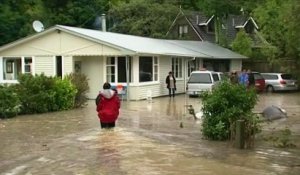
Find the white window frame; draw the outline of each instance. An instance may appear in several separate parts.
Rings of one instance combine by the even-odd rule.
[[[155,56],[151,59],[153,59],[153,81],[156,81],[154,82],[158,81],[159,77],[158,79],[159,75],[159,65],[158,58],[159,57]]]
[[[6,70],[6,61],[10,59],[15,60],[21,59],[21,68],[20,72],[21,74],[25,74],[25,73],[34,75],[35,73],[35,68],[34,70],[35,64],[35,58],[32,56],[17,56],[15,57],[1,57],[0,61],[1,61],[0,67],[1,65],[2,69],[2,72],[0,77],[0,81],[4,83],[18,83],[17,79],[8,80],[4,79],[4,75]],[[25,59],[28,59],[26,58],[31,58],[31,64],[25,64]],[[25,66],[30,66],[30,72],[26,72],[26,70]]]
[[[175,77],[175,78],[179,79],[183,79],[183,58],[181,57],[172,57],[172,70],[173,74]]]
[[[106,57],[105,62],[106,60],[106,67],[105,72],[106,70],[105,75],[106,75],[105,80],[113,84],[117,83],[121,84],[123,84],[121,83],[126,84],[126,82],[119,82],[118,77],[119,70],[118,69],[118,58],[123,57],[126,59],[130,59],[130,57],[126,58],[126,56],[109,56],[111,57]],[[109,76],[114,75],[114,81],[112,82],[113,81],[108,81],[108,71],[107,73],[108,67],[115,67],[115,73],[113,74],[109,74],[111,75]],[[113,58],[114,60],[114,64],[108,64],[107,59],[109,58]],[[131,67],[132,70],[132,66],[128,66]],[[129,76],[131,76],[130,74]],[[131,81],[130,83],[132,83]]]
[[[117,73],[116,69],[117,71],[117,67],[116,60],[117,62],[116,57],[117,56],[109,56],[111,57],[106,57],[106,73],[105,71],[106,77],[105,79],[107,82],[116,83],[117,79],[116,81],[117,77]],[[114,67],[114,75],[113,73],[109,74],[108,73],[108,68],[111,68]],[[108,63],[108,58],[113,59],[114,59],[114,64]],[[114,76],[114,81],[109,80],[108,77],[109,76]]]
[[[139,56],[138,59],[140,62],[140,57],[151,57],[152,59],[152,81],[140,82],[138,78],[138,83],[143,84],[147,84],[158,83],[159,81],[159,58],[156,56],[148,56],[144,55],[146,56]],[[140,71],[140,66],[139,69]],[[139,63],[138,64],[139,66]],[[155,76],[156,75],[158,76]]]
[[[179,30],[178,28],[179,32],[178,30],[179,36],[180,37],[184,37],[188,32],[188,25],[179,25]]]

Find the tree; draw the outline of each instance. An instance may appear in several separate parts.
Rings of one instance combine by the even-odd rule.
[[[116,5],[113,5],[108,14],[114,21],[114,26],[109,30],[116,32],[122,33],[131,34],[142,36],[162,38],[165,37],[166,32],[178,13],[179,9],[176,5],[163,2],[161,3],[156,3],[150,0],[133,0],[128,3],[120,3]]]
[[[276,56],[269,59],[273,62],[275,58],[276,59],[288,58],[294,60],[296,64],[294,64],[294,69],[300,79],[300,45],[299,47],[300,39],[300,24],[299,26],[300,17],[299,13],[300,7],[298,0],[266,0],[266,2],[259,6],[254,10],[254,15],[261,27],[260,30],[266,40],[272,45],[277,48]],[[293,70],[289,70],[292,72]]]
[[[234,52],[235,51],[241,54],[246,56],[251,57],[252,53],[252,42],[250,38],[244,30],[240,30],[237,34],[237,35],[235,39],[232,44],[232,48]]]

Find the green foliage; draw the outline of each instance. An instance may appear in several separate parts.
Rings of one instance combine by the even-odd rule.
[[[232,44],[232,48],[234,52],[235,51],[243,55],[250,57],[252,54],[252,42],[250,38],[246,33],[244,30],[240,30],[237,34],[237,35],[235,39]]]
[[[218,17],[221,17],[226,16],[229,14],[234,14],[238,12],[240,10],[243,0],[221,0],[223,1],[215,0],[198,0],[198,4],[199,8],[203,11],[208,15],[214,15]]]
[[[76,107],[76,108],[85,106],[88,99],[86,94],[89,90],[88,79],[86,75],[78,73],[72,73],[68,75],[67,74],[66,79],[70,80],[73,85],[76,88],[77,92],[75,96],[75,102],[74,107]]]
[[[176,6],[171,3],[166,3],[164,2],[160,3],[156,3],[152,1],[148,0],[133,0],[128,3],[120,3],[112,7],[109,11],[109,15],[113,18],[115,22],[115,26],[110,30],[117,32],[142,36],[152,37],[163,38],[174,20],[179,11],[177,6]]]
[[[0,84],[0,118],[7,118],[16,116],[20,111],[20,102],[17,94],[15,93],[14,86],[1,86]]]
[[[19,76],[17,88],[17,92],[20,98],[21,104],[21,113],[26,114],[37,113],[41,113],[69,109],[73,107],[76,90],[74,86],[67,80],[62,80],[58,78],[54,77],[48,77],[42,74],[33,76],[28,74],[24,74]]]
[[[252,135],[254,131],[258,131],[258,127],[256,117],[251,111],[254,107],[257,101],[257,97],[256,93],[254,89],[246,89],[243,85],[233,84],[227,81],[223,81],[218,87],[214,89],[212,93],[207,92],[202,95],[203,107],[202,109],[204,116],[202,127],[203,134],[206,138],[216,140],[226,140],[230,138],[230,135],[233,135],[233,130],[231,129],[237,120],[241,119],[245,120],[246,124],[249,128],[245,132],[250,135]]]
[[[64,79],[62,80],[58,78],[55,79],[55,84],[53,90],[55,94],[54,98],[55,100],[55,104],[58,108],[55,110],[65,110],[70,109],[74,107],[75,97],[75,96],[77,92],[76,88],[72,83],[72,82],[67,79]]]

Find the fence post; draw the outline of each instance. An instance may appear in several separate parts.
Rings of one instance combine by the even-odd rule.
[[[236,130],[235,143],[236,147],[240,149],[244,149],[245,143],[245,121],[243,120],[237,120],[236,123]]]

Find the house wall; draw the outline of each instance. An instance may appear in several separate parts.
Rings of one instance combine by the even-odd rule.
[[[159,78],[158,82],[154,82],[138,83],[138,76],[134,83],[133,81],[130,85],[129,96],[131,100],[139,100],[146,99],[149,92],[151,92],[151,97],[156,97],[168,95],[168,88],[167,90],[165,81],[169,71],[173,70],[172,69],[171,64],[172,66],[172,57],[170,56],[159,56]],[[183,61],[183,78],[179,79],[176,79],[176,83],[177,89],[176,93],[184,93],[185,91],[185,85],[186,80],[184,77],[186,77],[186,71],[185,66],[187,62]],[[136,63],[132,66],[138,69],[138,61],[134,61],[133,63]],[[138,75],[138,73],[133,74]],[[138,59],[138,57],[135,58]]]
[[[230,71],[238,71],[242,70],[242,60],[231,60],[230,65]]]
[[[54,56],[36,56],[35,59],[34,69],[36,74],[42,74],[42,73],[47,76],[54,76],[55,74],[54,69],[54,65],[55,61],[53,57]]]
[[[67,75],[73,72],[74,71],[73,67],[74,69],[73,61],[73,57],[71,56],[64,56],[63,59],[63,74],[66,75]]]
[[[86,56],[84,57],[76,57],[75,56],[74,61],[81,61],[81,73],[85,74],[88,78],[88,82],[90,89],[88,93],[87,94],[88,98],[92,99],[96,98],[97,95],[102,88],[103,83],[104,85],[105,77],[105,69],[103,61],[104,60],[103,57],[97,56]]]

